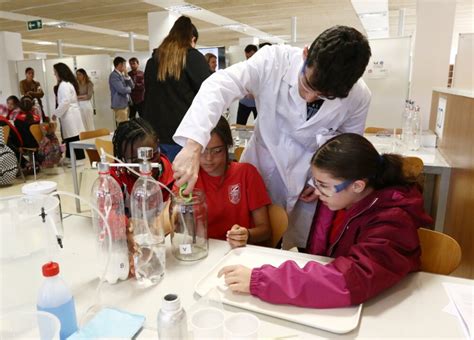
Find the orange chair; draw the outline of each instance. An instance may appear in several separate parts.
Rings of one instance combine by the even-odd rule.
[[[421,256],[421,270],[432,273],[448,275],[454,271],[460,264],[462,256],[462,251],[457,241],[448,235],[428,229],[423,228],[419,228],[418,233],[422,253]]]
[[[102,128],[102,129],[81,132],[79,135],[80,140],[89,139],[108,135],[110,134],[110,130],[106,128]],[[98,152],[95,150],[85,150],[87,155],[89,159],[90,164],[95,161],[96,162],[100,161],[100,157]]]

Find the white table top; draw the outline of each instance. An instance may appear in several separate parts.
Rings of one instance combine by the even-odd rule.
[[[396,286],[364,304],[360,325],[353,331],[344,335],[338,335],[263,315],[257,315],[261,321],[259,336],[269,338],[345,338],[414,338],[423,337],[432,339],[442,337],[461,338],[463,334],[458,319],[442,311],[449,301],[441,282],[454,282],[474,285],[474,281],[446,276],[436,275],[421,272],[411,274]],[[147,316],[145,326],[138,339],[156,339],[156,318],[163,295],[176,292],[180,297],[184,308],[189,310],[199,297],[194,292],[194,285],[230,248],[225,241],[210,240],[209,257],[199,261],[188,263],[177,261],[170,252],[168,239],[168,248],[165,278],[158,285],[148,288],[139,287],[133,278],[115,285],[103,284],[102,304]],[[93,268],[95,262],[94,237],[90,218],[79,216],[71,216],[64,219],[65,231],[64,248],[60,255],[61,275],[70,286],[75,297],[79,321],[85,314],[85,310],[93,304],[98,280]],[[224,306],[225,313],[229,314],[241,310],[234,307]],[[39,273],[39,268],[27,274],[32,276]],[[285,257],[285,251],[280,252]]]

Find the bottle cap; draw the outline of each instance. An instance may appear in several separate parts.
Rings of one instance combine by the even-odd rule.
[[[176,311],[180,309],[180,300],[178,295],[174,294],[168,294],[163,297],[162,309],[170,312],[172,311]]]
[[[137,149],[137,153],[138,159],[139,159],[143,161],[153,158],[153,148],[149,147],[140,147]]]
[[[48,277],[57,276],[55,275],[59,274],[60,269],[59,268],[59,264],[55,262],[49,262],[42,266],[42,270],[43,276]]]

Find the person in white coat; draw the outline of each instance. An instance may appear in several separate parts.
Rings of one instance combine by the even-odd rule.
[[[66,145],[66,163],[70,163],[70,154],[69,143],[79,140],[79,133],[85,130],[81,116],[81,112],[78,103],[77,95],[79,88],[76,78],[68,66],[63,63],[58,63],[53,66],[55,75],[59,84],[57,96],[57,101],[58,105],[52,115],[52,120],[60,119],[61,127],[61,132],[63,141]],[[78,165],[80,165],[85,157],[84,150],[75,150],[76,159],[79,160]]]
[[[370,92],[361,77],[368,63],[371,53],[367,38],[353,28],[342,26],[335,26],[323,32],[310,46],[303,49],[289,46],[265,46],[251,58],[214,74],[204,82],[174,136],[174,140],[185,147],[172,164],[178,187],[187,182],[186,194],[193,190],[199,167],[199,155],[209,140],[209,133],[217,122],[222,112],[235,100],[249,94],[254,95],[259,116],[253,135],[240,160],[250,163],[257,167],[264,180],[273,202],[285,206],[289,215],[289,227],[284,237],[283,247],[287,249],[294,246],[305,247],[315,208],[318,192],[306,184],[310,178],[310,160],[312,155],[324,142],[338,133],[351,132],[362,134],[371,98]]]

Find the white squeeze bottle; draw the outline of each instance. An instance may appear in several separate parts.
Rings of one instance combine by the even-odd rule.
[[[45,279],[39,291],[37,302],[37,309],[40,311],[48,312],[55,315],[60,321],[61,326],[60,333],[60,340],[66,339],[72,334],[77,331],[77,322],[74,299],[68,287],[59,275],[59,264],[54,262],[50,262],[42,266],[42,272]]]
[[[126,218],[124,210],[123,194],[119,184],[110,174],[110,168],[108,163],[106,162],[105,155],[101,155],[101,161],[98,165],[99,171],[99,176],[94,183],[91,192],[91,201],[95,206],[104,216],[108,222],[110,228],[112,245],[109,263],[104,278],[107,282],[113,284],[120,280],[127,280],[129,273],[129,266],[128,251],[126,231]],[[100,278],[103,273],[108,255],[109,249],[109,235],[107,231],[106,225],[94,209],[92,214],[94,229],[96,234],[98,274]]]

